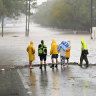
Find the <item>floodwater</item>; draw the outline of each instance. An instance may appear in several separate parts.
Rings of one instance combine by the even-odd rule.
[[[64,32],[66,33],[66,30],[53,29],[49,28],[44,28],[37,24],[31,24],[30,27],[30,35],[29,37],[25,37],[25,25],[23,24],[21,24],[21,26],[6,27],[4,30],[4,38],[0,37],[0,65],[27,65],[28,63],[28,55],[26,51],[27,46],[31,43],[29,42],[32,41],[34,42],[34,46],[36,51],[35,58],[35,62],[34,60],[33,64],[37,64],[39,63],[38,50],[38,45],[42,39],[43,40],[44,40],[46,45],[47,45],[48,50],[47,63],[49,63],[51,62],[50,51],[52,39],[55,39],[58,44],[62,41],[65,40],[65,41],[70,40],[71,42],[71,53],[70,62],[75,62],[79,63],[81,50],[81,45],[80,41],[83,37],[84,38],[87,44],[89,52],[88,59],[89,59],[89,63],[94,64],[96,64],[96,51],[95,53],[96,48],[95,43],[96,45],[96,40],[92,40],[90,39],[90,35],[86,34],[81,35],[77,34],[78,35],[74,34],[64,34]]]
[[[38,49],[38,45],[42,39],[43,40],[44,40],[46,45],[47,45],[48,50],[47,63],[50,63],[51,61],[50,51],[52,39],[55,39],[58,44],[63,40],[67,41],[70,40],[71,42],[71,53],[70,62],[75,62],[79,63],[81,50],[81,44],[80,40],[83,38],[86,42],[88,47],[89,52],[88,59],[90,64],[96,64],[96,54],[95,49],[96,51],[95,43],[96,45],[96,40],[92,40],[90,39],[90,35],[71,34],[64,34],[64,32],[66,33],[66,30],[61,30],[48,28],[44,28],[36,24],[31,24],[30,29],[30,35],[29,37],[25,37],[25,34],[24,25],[20,24],[23,26],[17,27],[11,27],[5,28],[4,33],[4,38],[0,37],[0,66],[3,65],[11,66],[11,67],[15,65],[21,66],[27,65],[29,64],[28,59],[28,55],[26,51],[27,46],[30,44],[30,41],[33,41],[36,52],[35,57],[35,62],[34,60],[33,64],[39,64]],[[50,66],[47,66],[47,70],[46,71],[42,70],[42,71],[37,67],[31,70],[27,68],[23,69],[20,70],[24,77],[26,81],[30,88],[30,95],[32,92],[32,96],[95,96],[96,94],[96,69],[95,71],[96,67],[95,66],[91,66],[87,69],[82,69],[78,66],[72,66],[70,65],[69,67],[63,70],[62,70],[60,66],[59,67],[56,71],[56,69],[53,70],[48,67]]]

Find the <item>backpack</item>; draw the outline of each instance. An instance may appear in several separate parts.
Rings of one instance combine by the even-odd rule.
[[[42,44],[41,43],[38,47],[38,55],[43,55],[43,54],[47,55],[47,49],[46,45]]]

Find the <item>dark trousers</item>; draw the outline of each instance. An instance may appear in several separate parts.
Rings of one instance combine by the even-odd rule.
[[[80,65],[82,68],[82,63],[84,59],[86,63],[86,67],[88,67],[88,60],[87,55],[83,54],[81,54],[80,61]]]

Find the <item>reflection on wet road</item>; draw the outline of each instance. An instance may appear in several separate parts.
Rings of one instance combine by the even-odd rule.
[[[46,72],[45,70],[42,70],[42,71],[37,67],[31,70],[29,69],[22,69],[21,71],[26,79],[27,80],[28,80],[32,92],[33,96],[95,96],[96,94],[95,90],[96,88],[96,83],[94,82],[96,79],[92,77],[88,76],[89,72],[88,70],[95,71],[94,70],[90,68],[87,70],[85,69],[81,69],[78,65],[77,67],[75,66],[69,66],[69,67],[62,70],[60,65],[58,69],[53,69],[55,70],[50,69],[48,65]],[[90,77],[90,79],[88,78]]]
[[[57,68],[56,70],[52,70],[53,72],[53,86],[54,92],[54,96],[59,96],[59,87],[60,89],[59,84],[59,73]]]
[[[34,71],[33,73],[31,69],[30,72],[30,82],[32,87],[32,91],[31,89],[33,96],[37,96],[36,93],[37,93],[36,90],[36,77]]]

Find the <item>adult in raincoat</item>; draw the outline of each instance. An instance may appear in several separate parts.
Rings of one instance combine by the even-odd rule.
[[[52,64],[50,68],[54,69],[54,57],[56,60],[56,66],[55,66],[57,69],[58,65],[57,67],[58,61],[58,53],[57,49],[58,45],[55,41],[56,40],[52,40],[52,42],[50,52],[51,58],[52,60]]]
[[[36,60],[35,59],[35,49],[33,45],[33,42],[31,40],[29,47],[28,45],[27,50],[29,57],[29,63],[31,70],[33,68],[32,65],[32,61]]]
[[[88,51],[87,46],[84,39],[81,39],[81,51],[80,64],[81,69],[82,67],[82,63],[84,59],[86,63],[86,69],[88,66],[88,57],[87,59]]]
[[[70,54],[71,46],[70,44],[70,48],[69,46],[67,50],[66,49],[66,54],[67,66],[68,68],[69,62]],[[68,41],[69,43],[71,42],[69,41]]]
[[[38,45],[38,55],[40,58],[40,68],[42,71],[42,64],[43,62],[42,61],[44,60],[44,68],[46,71],[46,63],[47,51],[47,47],[44,43],[44,40],[41,40],[41,44]]]

